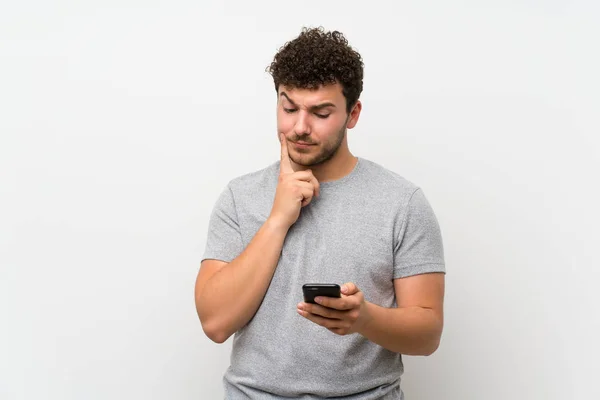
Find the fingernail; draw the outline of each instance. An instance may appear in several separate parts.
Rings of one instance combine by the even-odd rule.
[[[341,290],[342,290],[343,293],[345,293],[349,290],[348,289],[346,285],[343,285]]]
[[[322,302],[322,298],[320,297],[315,297],[315,299],[314,299],[316,303],[320,304]]]

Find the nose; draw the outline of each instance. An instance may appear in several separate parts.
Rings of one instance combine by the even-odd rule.
[[[294,133],[298,136],[302,136],[310,134],[311,132],[307,114],[304,110],[300,110],[297,114],[297,119],[294,128]]]

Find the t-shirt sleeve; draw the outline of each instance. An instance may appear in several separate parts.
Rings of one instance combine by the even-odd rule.
[[[215,259],[230,262],[238,256],[243,250],[243,245],[241,233],[238,221],[234,198],[229,184],[222,192],[215,204],[210,217],[205,249],[203,254],[202,261],[206,259]]]
[[[410,198],[403,218],[398,218],[395,225],[394,264],[393,279],[433,272],[446,272],[445,268],[444,253],[441,233],[438,221],[431,206],[420,188],[415,190]]]

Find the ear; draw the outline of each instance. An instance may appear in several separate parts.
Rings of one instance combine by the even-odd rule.
[[[358,99],[356,103],[354,106],[351,111],[349,116],[347,125],[347,129],[352,129],[357,124],[362,108],[362,103]]]

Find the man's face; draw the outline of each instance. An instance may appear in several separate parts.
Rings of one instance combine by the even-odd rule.
[[[288,142],[288,150],[291,160],[297,164],[308,167],[323,163],[334,156],[344,141],[349,116],[346,111],[346,100],[342,92],[341,86],[337,83],[333,85],[322,86],[315,90],[290,88],[280,85],[277,106],[277,129],[279,134],[283,132]]]

